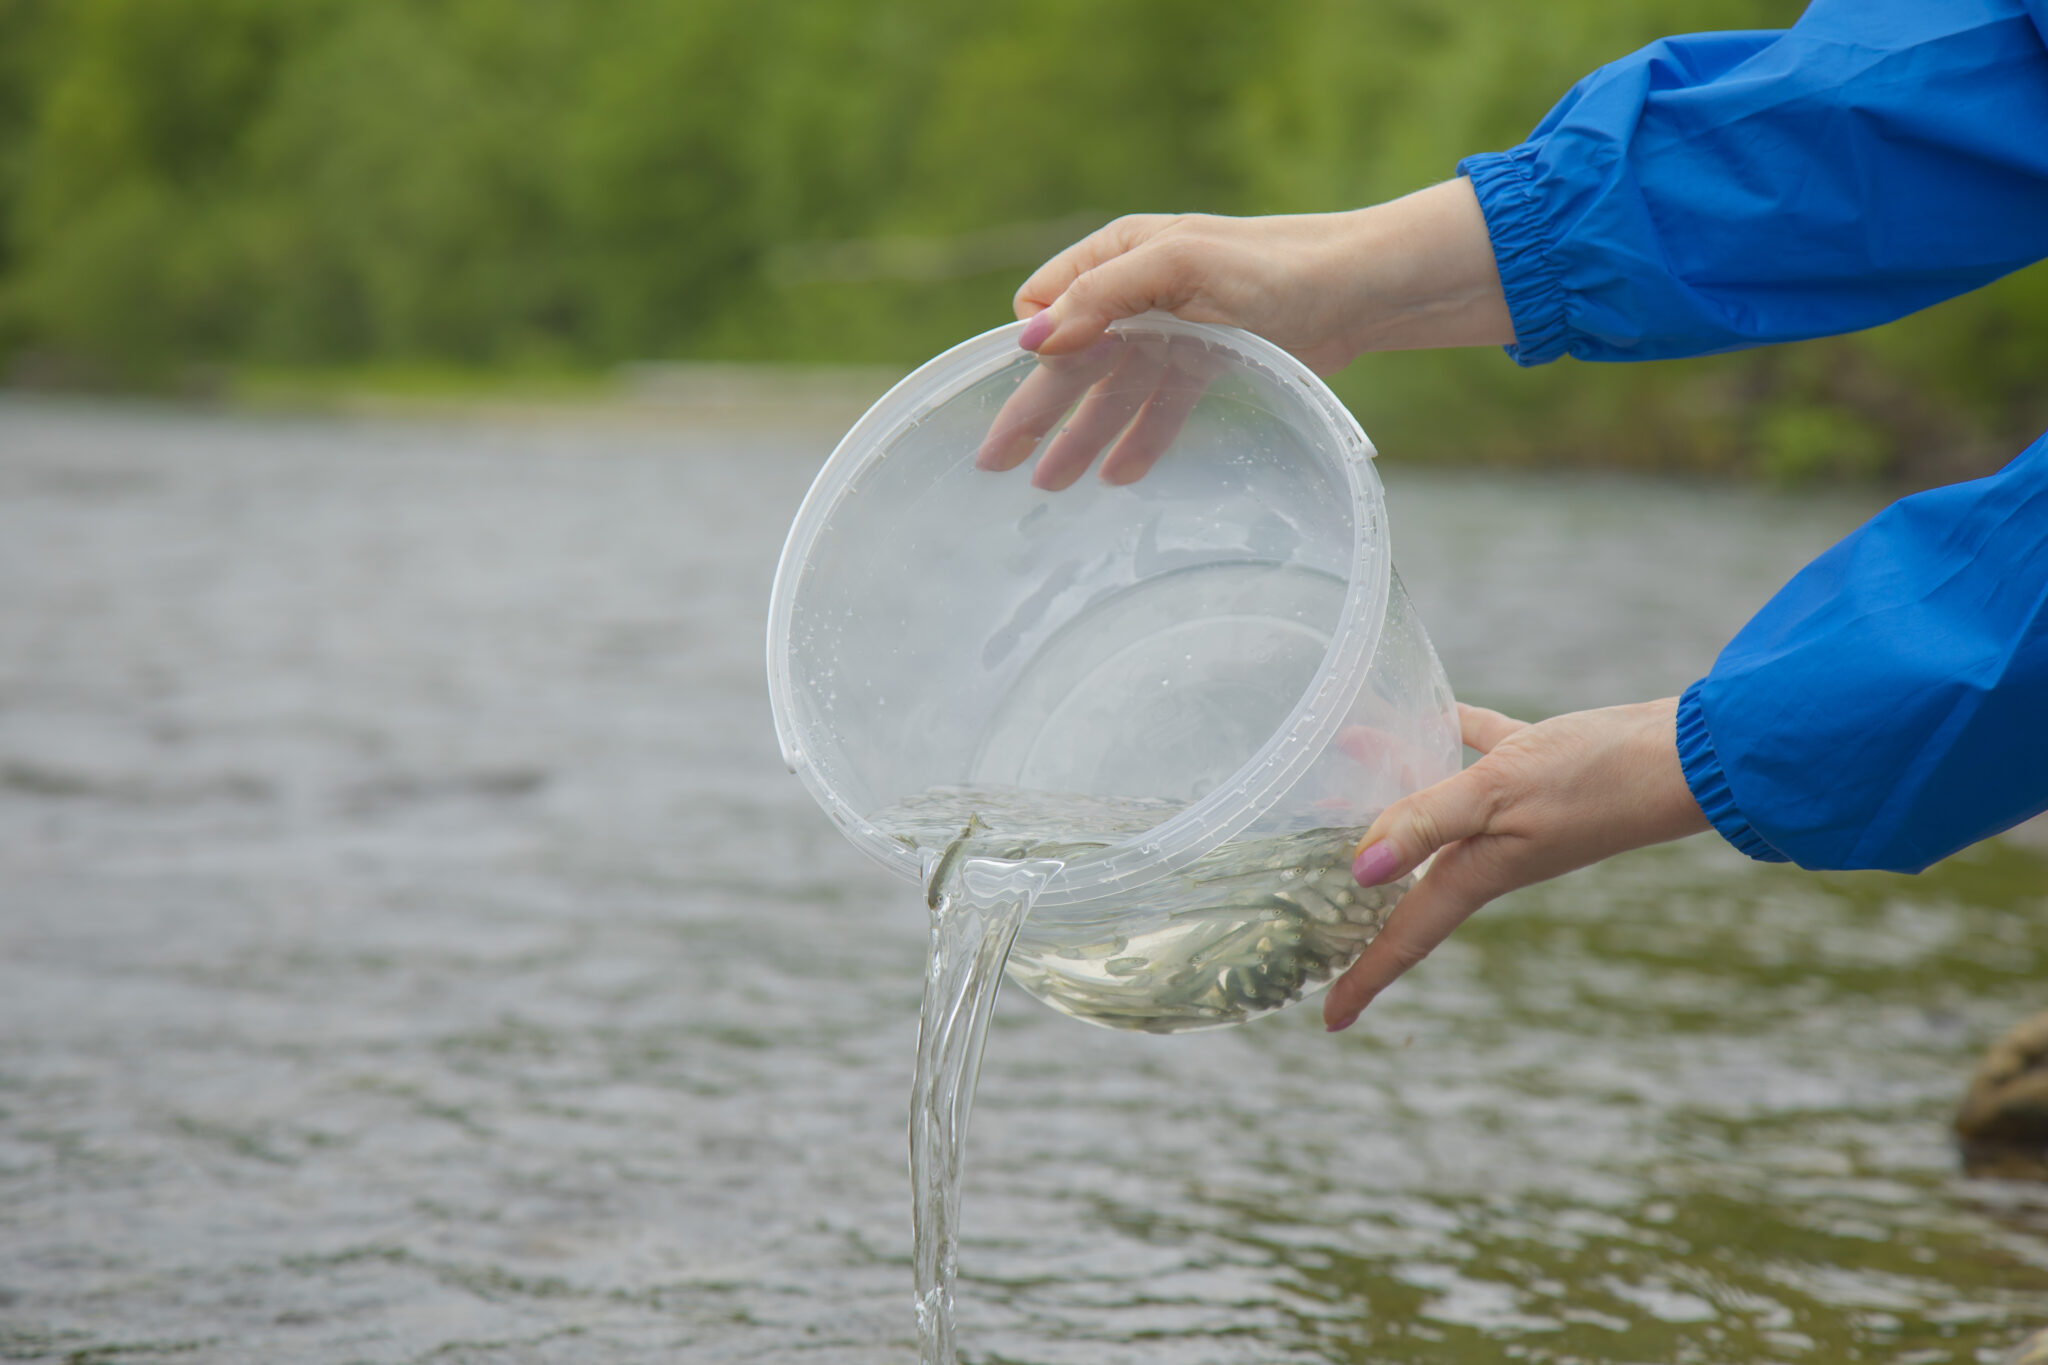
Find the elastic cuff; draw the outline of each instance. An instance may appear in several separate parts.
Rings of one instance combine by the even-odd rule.
[[[1730,844],[1750,858],[1765,862],[1786,862],[1790,860],[1770,844],[1746,820],[1736,805],[1733,794],[1706,725],[1701,698],[1702,680],[1694,682],[1681,697],[1676,720],[1676,739],[1681,766],[1692,795],[1717,832]]]
[[[1505,352],[1519,365],[1532,366],[1550,362],[1565,353],[1571,336],[1566,317],[1567,296],[1546,234],[1541,204],[1533,187],[1535,148],[1526,142],[1508,152],[1473,155],[1458,162],[1458,173],[1471,179],[1484,216],[1517,339]]]

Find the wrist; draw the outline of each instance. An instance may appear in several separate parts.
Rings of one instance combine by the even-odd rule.
[[[1687,779],[1681,759],[1677,721],[1680,699],[1674,696],[1633,706],[1637,722],[1629,745],[1634,754],[1628,767],[1642,776],[1634,795],[1646,843],[1678,839],[1707,830],[1711,826]]]
[[[1391,201],[1356,211],[1342,242],[1349,267],[1360,282],[1349,337],[1357,352],[1512,344],[1515,337],[1485,220],[1469,180],[1457,178]]]

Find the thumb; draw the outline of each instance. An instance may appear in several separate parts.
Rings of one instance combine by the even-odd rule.
[[[1079,274],[1047,309],[1031,319],[1019,344],[1042,355],[1061,355],[1081,350],[1099,341],[1110,323],[1154,310],[1171,312],[1188,302],[1194,295],[1194,272],[1184,245],[1171,238],[1149,242]]]
[[[1364,886],[1381,885],[1407,875],[1433,854],[1444,851],[1427,872],[1395,905],[1384,927],[1332,988],[1324,1003],[1325,1026],[1332,1032],[1347,1028],[1378,993],[1432,951],[1459,925],[1497,892],[1471,856],[1474,847],[1460,842],[1486,832],[1498,806],[1496,785],[1482,767],[1474,766],[1389,806],[1368,830],[1353,865],[1353,877]]]
[[[1467,769],[1388,806],[1369,827],[1354,856],[1353,877],[1363,886],[1379,886],[1405,876],[1444,845],[1484,832],[1494,812],[1491,785],[1477,768]]]

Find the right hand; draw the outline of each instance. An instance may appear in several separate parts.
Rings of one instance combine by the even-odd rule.
[[[1121,218],[1054,257],[1028,279],[1013,300],[1018,318],[1029,320],[1019,342],[1047,366],[1024,383],[999,413],[976,459],[981,468],[1007,470],[1023,462],[1083,392],[1094,389],[1034,474],[1040,488],[1067,487],[1118,432],[1126,432],[1101,469],[1106,481],[1129,482],[1144,472],[1172,440],[1208,379],[1179,356],[1122,355],[1103,335],[1112,322],[1156,309],[1192,321],[1234,325],[1265,336],[1320,373],[1333,373],[1365,350],[1506,343],[1514,337],[1483,216],[1469,182],[1461,178],[1373,208],[1331,214],[1236,218],[1201,215],[1138,215]]]
[[[1459,705],[1463,742],[1483,755],[1473,766],[1388,806],[1367,831],[1354,861],[1354,877],[1364,886],[1395,882],[1435,855],[1425,874],[1399,899],[1381,931],[1324,998],[1324,1018],[1330,1031],[1346,1029],[1375,997],[1424,958],[1472,914],[1501,895],[1638,847],[1688,836],[1710,827],[1683,774],[1676,741],[1677,697],[1657,701],[1568,714],[1530,725],[1482,708]]]

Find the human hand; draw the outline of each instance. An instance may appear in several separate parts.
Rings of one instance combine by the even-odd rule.
[[[1367,350],[1509,343],[1515,339],[1485,222],[1470,181],[1458,178],[1375,207],[1336,213],[1238,218],[1203,215],[1135,215],[1118,219],[1047,261],[1018,290],[1013,302],[1017,317],[1030,320],[1019,344],[1041,355],[1074,355],[1098,341],[1109,323],[1149,311],[1166,311],[1187,320],[1241,326],[1289,350],[1318,373],[1333,373]]]
[[[1071,485],[1101,450],[1130,425],[1100,469],[1105,481],[1126,484],[1141,476],[1170,444],[1215,371],[1202,372],[1198,344],[1124,346],[1104,334],[1111,322],[1160,310],[1188,320],[1242,326],[1288,349],[1318,373],[1334,373],[1364,350],[1505,343],[1514,337],[1484,220],[1468,180],[1455,180],[1373,208],[1330,214],[1235,218],[1200,215],[1138,215],[1119,219],[1046,262],[1018,291],[1013,307],[1027,322],[1019,344],[1041,356],[1041,367],[1005,402],[976,456],[979,468],[1005,471],[1022,463],[1078,397],[1089,395],[1034,470],[1034,485],[1053,490]]]
[[[1353,871],[1363,885],[1381,885],[1407,875],[1434,852],[1435,862],[1396,905],[1382,931],[1326,995],[1324,1023],[1332,1032],[1345,1029],[1382,990],[1425,957],[1473,913],[1498,896],[1637,847],[1678,838],[1709,828],[1680,768],[1675,737],[1677,698],[1576,713],[1529,725],[1483,708],[1459,706],[1464,742],[1484,755],[1468,769],[1389,806],[1366,832]]]
[[[1223,362],[1200,342],[1188,337],[1106,337],[1074,356],[1043,356],[999,410],[977,454],[977,468],[998,471],[1012,469],[1029,457],[1047,433],[1073,408],[1073,414],[1037,461],[1030,481],[1036,487],[1054,492],[1072,485],[1111,441],[1116,442],[1101,462],[1099,477],[1108,484],[1125,485],[1142,477],[1171,445],[1208,386],[1222,372]]]

